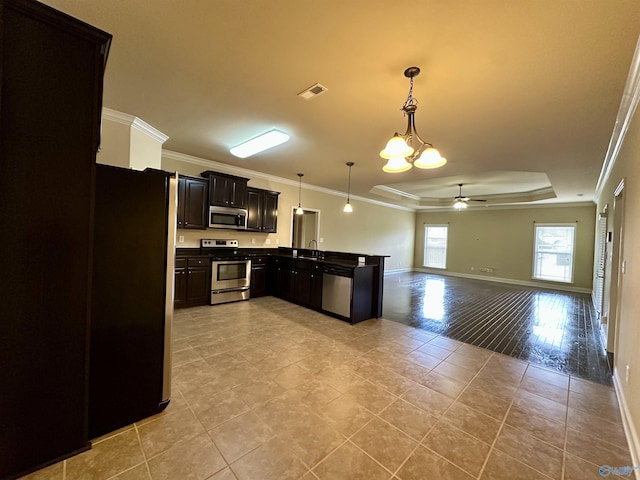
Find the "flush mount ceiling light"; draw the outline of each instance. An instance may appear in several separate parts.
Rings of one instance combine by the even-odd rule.
[[[346,213],[350,213],[354,210],[353,209],[350,203],[350,192],[351,172],[351,168],[354,164],[354,162],[346,162],[347,167],[348,166],[349,170],[348,191],[346,204],[344,206],[343,211]]]
[[[257,153],[264,151],[286,142],[290,139],[289,135],[276,129],[271,130],[258,136],[240,144],[230,149],[230,153],[240,158],[246,158]]]
[[[297,214],[295,215],[303,215],[304,212],[301,206],[301,180],[304,174],[302,173],[297,173],[297,174],[299,178],[299,203],[295,213]]]
[[[410,86],[407,99],[401,108],[408,118],[407,129],[404,134],[395,133],[393,137],[389,140],[385,148],[380,152],[380,156],[388,160],[387,164],[383,167],[383,171],[390,173],[397,173],[407,171],[413,166],[420,168],[437,168],[446,164],[446,159],[440,156],[439,152],[429,143],[424,141],[417,132],[414,117],[418,102],[412,95],[413,80],[420,72],[419,67],[409,67],[404,72],[405,77],[410,78]]]

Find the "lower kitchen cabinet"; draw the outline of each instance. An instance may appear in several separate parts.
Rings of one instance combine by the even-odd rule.
[[[272,265],[273,273],[273,295],[306,307],[318,310],[322,307],[322,265],[312,260],[280,258],[275,258]]]
[[[174,297],[174,307],[177,308],[189,306],[205,305],[209,303],[210,292],[211,264],[209,257],[205,256],[176,258]]]
[[[252,264],[251,268],[250,293],[250,298],[255,298],[267,295],[268,293],[268,256],[262,257],[251,257]]]
[[[320,310],[322,306],[322,295],[323,273],[323,269],[322,265],[314,265],[311,273],[310,286],[310,290],[309,305],[311,309]]]

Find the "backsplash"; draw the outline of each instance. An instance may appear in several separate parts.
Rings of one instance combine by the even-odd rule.
[[[195,230],[178,229],[176,236],[176,248],[200,248],[200,239],[204,238],[213,239],[211,238],[223,239],[238,239],[240,249],[253,247],[260,248],[276,248],[282,246],[289,246],[290,239],[284,239],[278,234],[268,234],[257,232],[243,232],[235,230],[219,229]],[[180,242],[181,238],[183,238],[184,242]]]

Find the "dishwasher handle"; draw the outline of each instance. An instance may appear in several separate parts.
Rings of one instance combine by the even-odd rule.
[[[345,277],[353,278],[353,270],[352,268],[335,265],[324,265],[324,273],[326,274]]]

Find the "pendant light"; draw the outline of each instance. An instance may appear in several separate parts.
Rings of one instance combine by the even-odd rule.
[[[418,102],[412,95],[413,85],[413,80],[420,72],[419,67],[408,67],[403,74],[410,79],[410,86],[408,96],[401,109],[408,118],[408,125],[404,134],[395,133],[386,146],[380,153],[381,157],[388,160],[387,164],[383,167],[383,171],[390,173],[397,173],[407,171],[414,166],[428,169],[441,167],[447,162],[432,145],[421,138],[416,130],[414,117]]]
[[[299,178],[299,203],[295,213],[297,214],[295,215],[303,215],[304,212],[301,206],[301,180],[304,174],[302,173],[297,173],[297,174]]]
[[[354,164],[354,162],[346,162],[347,167],[348,166],[349,170],[348,191],[346,204],[344,206],[343,211],[346,213],[350,213],[353,211],[352,207],[350,203],[350,192],[351,172],[351,168]]]

